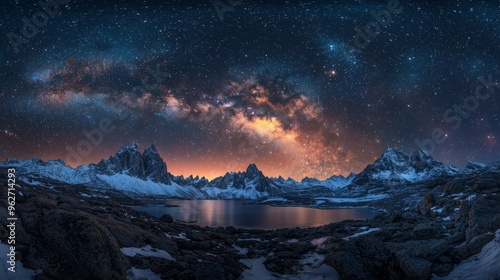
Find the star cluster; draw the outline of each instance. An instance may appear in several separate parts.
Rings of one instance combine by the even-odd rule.
[[[5,157],[21,158],[39,156],[45,159],[61,158],[71,165],[94,162],[111,155],[121,146],[137,141],[143,148],[154,143],[174,174],[214,177],[229,171],[243,170],[249,163],[256,163],[266,175],[302,178],[306,176],[322,178],[359,171],[376,158],[389,146],[409,151],[425,147],[436,158],[446,163],[462,166],[468,161],[493,162],[500,158],[499,134],[500,58],[500,3],[496,1],[456,1],[452,3],[437,3],[429,1],[243,1],[222,12],[209,1],[59,1],[68,3],[49,6],[54,16],[48,15],[43,26],[35,15],[45,9],[34,1],[20,0],[6,3],[0,22],[0,29],[5,39],[0,50],[1,146]],[[489,80],[491,95],[473,105],[469,100],[482,80]],[[459,108],[475,108],[462,115]],[[453,122],[443,116],[449,109]]]

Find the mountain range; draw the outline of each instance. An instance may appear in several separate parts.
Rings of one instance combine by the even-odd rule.
[[[470,163],[463,169],[452,166],[447,166],[420,150],[408,155],[403,152],[390,148],[378,159],[358,174],[352,173],[348,176],[333,176],[325,180],[306,177],[299,182],[292,179],[266,177],[253,163],[243,172],[229,172],[210,181],[205,178],[177,176],[172,175],[154,145],[141,152],[135,142],[122,148],[114,155],[95,164],[82,165],[76,168],[69,167],[61,160],[50,160],[45,162],[37,158],[21,160],[8,159],[0,164],[0,166],[17,167],[19,179],[28,183],[48,187],[55,182],[67,184],[78,184],[97,189],[114,189],[133,196],[161,196],[173,198],[196,199],[254,199],[283,197],[287,195],[314,197],[319,196],[348,196],[358,193],[360,189],[367,190],[374,190],[380,185],[393,187],[433,180],[439,177],[469,173],[487,167],[483,164]]]

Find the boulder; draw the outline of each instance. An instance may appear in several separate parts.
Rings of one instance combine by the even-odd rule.
[[[371,272],[367,271],[365,267],[361,264],[359,259],[355,257],[352,253],[343,251],[339,251],[331,254],[326,257],[325,262],[329,265],[335,268],[339,274],[341,279],[362,280],[369,280],[374,279]]]
[[[473,255],[478,254],[487,243],[494,239],[495,235],[492,233],[486,233],[479,236],[477,236],[471,239],[468,244],[468,249],[470,254]]]
[[[424,259],[411,257],[410,254],[405,251],[398,251],[393,253],[395,257],[397,262],[396,262],[399,267],[405,275],[404,279],[413,280],[420,280],[429,279],[431,273],[432,263]]]
[[[500,191],[500,177],[497,176],[496,178],[482,178],[476,181],[473,186],[472,190],[479,193],[492,193]]]
[[[116,240],[105,227],[101,225],[90,215],[80,212],[72,212],[61,210],[54,210],[46,212],[41,223],[40,232],[44,241],[66,261],[70,267],[66,268],[72,272],[71,279],[109,279],[125,277],[124,264],[125,261]]]
[[[417,209],[419,213],[425,216],[430,216],[432,212],[431,209],[433,207],[436,205],[436,199],[434,194],[430,193],[428,193],[422,199],[418,205]]]
[[[172,216],[168,214],[165,214],[161,216],[160,219],[161,221],[166,223],[170,223],[174,222],[174,220]]]
[[[421,223],[416,226],[412,231],[410,235],[412,239],[417,240],[424,240],[433,239],[438,237],[440,233],[437,229],[433,227],[423,223]]]

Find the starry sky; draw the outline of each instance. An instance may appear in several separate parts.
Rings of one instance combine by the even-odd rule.
[[[469,161],[489,163],[500,160],[500,50],[500,1],[332,1],[148,1],[43,0],[44,6],[33,0],[5,0],[0,13],[0,101],[0,147],[2,158],[26,158],[38,156],[45,160],[61,158],[71,166],[99,161],[112,155],[121,147],[136,141],[142,150],[154,144],[174,175],[199,175],[213,178],[226,172],[243,170],[253,162],[268,176],[328,178],[333,175],[360,171],[390,147],[410,152],[424,147],[437,160],[462,167]]]

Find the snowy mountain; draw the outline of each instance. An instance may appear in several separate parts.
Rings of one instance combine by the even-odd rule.
[[[207,193],[209,197],[228,199],[242,198],[247,199],[254,199],[276,195],[287,189],[282,186],[288,186],[287,184],[279,185],[273,180],[268,178],[259,170],[255,164],[250,164],[247,168],[245,172],[231,172],[227,173],[222,177],[214,178],[209,184],[202,188],[203,191]]]
[[[320,186],[325,187],[332,190],[336,190],[344,187],[352,183],[356,175],[355,173],[351,173],[348,177],[345,177],[341,175],[335,175],[325,180],[321,180],[314,178],[310,178],[306,177],[302,179],[300,183],[305,186],[310,187],[316,187]]]
[[[454,175],[463,171],[453,166],[446,166],[442,163],[433,159],[425,152],[420,150],[416,151],[410,155],[405,154],[404,152],[389,148],[383,155],[372,164],[368,166],[353,179],[353,184],[359,185],[390,184],[395,185],[418,182],[432,179],[441,176]]]

